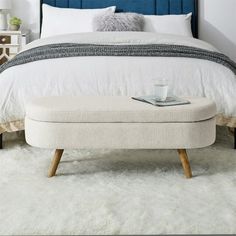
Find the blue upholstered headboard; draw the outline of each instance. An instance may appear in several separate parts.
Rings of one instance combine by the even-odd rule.
[[[198,37],[198,7],[197,0],[41,0],[41,5],[44,3],[48,4],[52,6],[67,8],[91,9],[96,8],[101,8],[111,6],[117,6],[117,12],[133,12],[140,13],[148,15],[156,15],[179,14],[184,14],[192,12],[193,13],[192,26],[192,30],[194,37]]]

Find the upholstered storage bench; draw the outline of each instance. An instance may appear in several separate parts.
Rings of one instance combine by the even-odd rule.
[[[214,143],[215,139],[216,126],[215,121],[216,107],[213,102],[205,98],[188,98],[192,104],[187,105],[166,107],[159,107],[133,100],[128,97],[117,97],[88,96],[84,97],[47,97],[34,99],[27,105],[25,124],[26,139],[29,144],[36,147],[45,148],[51,148],[56,150],[49,172],[49,177],[54,176],[63,153],[64,149],[98,149],[102,148],[117,149],[177,149],[187,178],[192,177],[190,165],[187,156],[186,149],[200,148],[205,147]]]

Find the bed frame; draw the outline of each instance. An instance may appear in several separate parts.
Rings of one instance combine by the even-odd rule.
[[[149,15],[157,15],[180,14],[186,14],[192,12],[193,15],[192,20],[192,29],[193,35],[196,39],[198,36],[198,0],[41,0],[40,9],[41,7],[41,24],[42,22],[42,4],[44,3],[52,6],[66,8],[88,9],[101,8],[112,6],[117,6],[117,12],[134,12]]]

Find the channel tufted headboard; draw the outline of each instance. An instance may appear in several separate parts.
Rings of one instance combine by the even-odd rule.
[[[117,12],[135,12],[148,15],[156,15],[179,14],[184,14],[192,12],[193,13],[192,24],[192,30],[194,37],[198,38],[198,0],[41,0],[41,4],[40,6],[42,11],[42,4],[44,3],[48,4],[52,6],[67,8],[91,9],[96,8],[101,8],[111,6],[117,6]],[[42,20],[42,13],[41,18]]]

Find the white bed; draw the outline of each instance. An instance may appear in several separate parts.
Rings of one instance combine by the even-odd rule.
[[[179,96],[201,96],[210,98],[215,101],[217,105],[218,115],[217,123],[220,125],[226,125],[230,127],[236,127],[236,76],[231,70],[219,64],[206,60],[186,58],[156,57],[88,57],[78,57],[51,59],[32,62],[27,64],[16,66],[8,69],[0,74],[0,133],[6,132],[10,132],[24,129],[25,104],[33,97],[69,95],[73,96],[80,95],[141,95],[153,93],[153,85],[157,78],[164,78],[169,81],[170,89],[173,94]],[[213,51],[217,51],[214,47],[202,41],[188,37],[151,33],[139,32],[118,32],[100,33],[82,33],[59,36],[37,40],[27,46],[26,50],[31,48],[48,44],[59,43],[84,43],[107,44],[172,44],[192,46]]]

